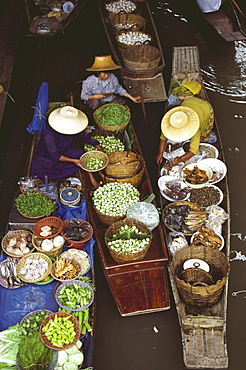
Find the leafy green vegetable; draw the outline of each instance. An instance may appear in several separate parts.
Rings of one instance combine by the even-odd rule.
[[[19,343],[21,339],[22,332],[19,323],[17,325],[11,326],[5,330],[0,332],[0,369],[13,369],[13,366],[16,364],[16,357],[18,350]],[[15,370],[17,368],[15,367],[14,367]]]
[[[55,205],[51,200],[46,198],[42,193],[29,193],[25,194],[21,194],[15,199],[17,210],[25,216],[28,217],[40,217],[49,216],[55,209]]]

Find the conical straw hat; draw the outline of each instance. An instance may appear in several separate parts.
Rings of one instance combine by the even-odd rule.
[[[70,135],[79,133],[87,127],[88,123],[88,119],[86,115],[81,111],[71,106],[63,106],[65,107],[58,108],[51,112],[48,118],[49,125],[56,131],[60,133]]]
[[[103,56],[97,56],[94,58],[94,62],[92,66],[91,67],[86,69],[88,71],[105,71],[114,70],[122,68],[121,66],[115,64],[113,60],[112,59],[111,55],[107,55]]]
[[[161,128],[162,132],[167,139],[177,142],[185,141],[191,138],[198,131],[199,127],[199,117],[197,113],[192,109],[188,107],[184,106],[179,106],[171,109],[166,113],[162,119],[161,124]]]

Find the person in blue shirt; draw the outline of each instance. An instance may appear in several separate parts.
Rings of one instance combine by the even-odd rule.
[[[123,97],[129,98],[131,100],[136,103],[140,103],[140,96],[135,97],[128,93],[120,84],[117,77],[110,71],[121,68],[121,66],[116,65],[113,61],[111,55],[104,56],[96,56],[93,65],[85,70],[90,71],[97,72],[97,75],[92,75],[88,77],[85,81],[83,81],[81,93],[81,98],[85,103],[88,107],[94,110],[98,108],[104,104],[110,103],[114,103],[122,105],[126,105],[126,101]]]

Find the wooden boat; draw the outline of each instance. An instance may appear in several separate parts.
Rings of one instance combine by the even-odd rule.
[[[65,13],[62,8],[55,4],[55,0],[52,6],[52,1],[40,0],[24,0],[25,4],[28,23],[30,32],[26,34],[26,36],[33,37],[52,37],[58,34],[63,34],[67,26],[77,17],[83,8],[85,4],[86,0],[79,0],[73,1],[75,7],[71,8],[68,8]]]
[[[17,323],[19,319],[23,317],[30,312],[41,309],[48,310],[55,312],[59,308],[54,298],[54,292],[59,283],[60,282],[54,280],[47,285],[42,285],[28,284],[18,289],[8,289],[3,283],[0,273],[0,303],[1,311],[0,330],[4,330],[3,324],[9,323],[9,325],[13,325]],[[95,298],[89,309],[89,322],[92,329],[82,338],[84,359],[83,364],[81,368],[90,368],[93,366],[95,339],[96,304]],[[15,205],[15,199],[22,193],[19,186],[14,198],[7,225],[6,226],[6,235],[9,231],[18,230],[28,230],[32,231],[36,222],[42,218],[29,218],[25,217],[18,212]],[[28,158],[27,159],[24,171],[22,176],[30,176],[29,172],[33,154],[39,138],[40,137],[35,134],[34,133]],[[87,251],[90,255],[92,266],[86,275],[90,280],[92,286],[96,284],[94,262],[93,242]],[[78,171],[71,176],[82,182],[81,171]],[[0,257],[7,258],[1,247],[0,252]],[[4,300],[8,300],[8,305],[4,305]],[[23,299],[30,299],[26,302],[23,302]],[[6,306],[12,312],[6,311]],[[21,305],[17,305],[17,302],[21,302]],[[57,180],[59,185],[60,179]],[[65,244],[64,250],[67,249]],[[39,307],[41,303],[43,307]]]
[[[115,262],[110,253],[104,239],[107,227],[98,216],[92,203],[91,196],[94,189],[91,183],[87,172],[83,171],[82,176],[89,214],[90,222],[93,226],[96,243],[103,270],[119,312],[123,316],[129,316],[166,310],[170,308],[168,284],[167,268],[166,264],[167,260],[167,253],[161,224],[152,230],[153,238],[149,249],[143,260],[120,263]],[[143,156],[133,127],[129,124],[124,134],[130,146],[128,148],[133,150]],[[151,183],[145,166],[143,177],[138,188],[141,194],[141,198],[144,199],[148,196],[153,193]],[[98,182],[102,178],[97,178]]]
[[[210,306],[200,307],[187,304],[180,297],[178,287],[170,266],[172,258],[172,254],[170,252],[169,261],[169,273],[178,316],[179,323],[181,330],[183,353],[184,361],[187,368],[194,369],[199,369],[210,368],[215,369],[228,367],[228,360],[226,330],[227,304],[228,284],[228,278],[218,303]],[[174,80],[182,80],[185,78],[197,80],[202,84],[202,89],[197,96],[208,101],[208,97],[204,87],[200,71],[199,56],[199,52],[197,46],[189,46],[187,47],[174,47],[173,54],[173,63],[171,81],[171,86]],[[229,192],[227,175],[223,180],[216,184],[222,190],[224,197],[220,205],[230,216],[230,207]],[[225,246],[223,250],[229,262],[230,244],[230,217],[222,226],[222,234],[225,240]],[[223,162],[225,161],[223,147],[217,123],[215,122],[213,129],[217,136],[217,142],[214,144],[219,151],[219,157]],[[164,197],[160,196],[161,208],[164,209],[168,202]],[[163,225],[164,234],[167,244],[168,236],[170,231],[167,227]]]
[[[103,0],[97,0],[99,11],[104,28],[112,54],[115,63],[122,66],[122,69],[120,70],[123,83],[127,91],[134,96],[141,96],[143,103],[159,101],[164,101],[166,98],[166,93],[164,81],[162,73],[165,63],[161,45],[157,30],[152,16],[148,1],[144,0],[140,2],[136,2],[137,6],[137,10],[132,14],[125,13],[126,19],[125,23],[130,22],[131,15],[137,16],[145,20],[144,26],[138,31],[149,34],[152,40],[150,44],[154,51],[158,50],[159,60],[156,65],[155,59],[152,62],[150,57],[147,58],[149,66],[146,69],[146,65],[141,66],[140,57],[140,46],[138,45],[131,46],[131,56],[125,55],[130,49],[122,45],[117,42],[117,37],[120,32],[126,32],[127,30],[123,28],[118,30],[115,25],[124,23],[116,23],[116,18],[113,18],[106,9],[107,2]],[[141,25],[139,21],[136,21],[137,25]],[[130,30],[135,31],[134,27]]]
[[[246,16],[243,12],[241,8],[238,0],[227,0],[223,2],[219,10],[209,13],[202,13],[198,5],[196,5],[205,20],[209,24],[213,27],[220,36],[224,38],[225,41],[233,41],[242,40],[246,39]]]

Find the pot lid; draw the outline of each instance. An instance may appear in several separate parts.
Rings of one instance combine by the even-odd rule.
[[[190,259],[185,261],[183,265],[183,269],[185,270],[189,268],[199,268],[207,272],[209,272],[210,268],[209,264],[203,260],[193,258],[195,259]]]
[[[78,199],[80,195],[79,191],[75,188],[69,188],[71,187],[67,188],[63,190],[62,191],[60,195],[61,199],[65,201],[74,201]]]

